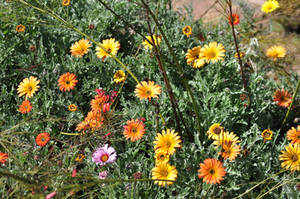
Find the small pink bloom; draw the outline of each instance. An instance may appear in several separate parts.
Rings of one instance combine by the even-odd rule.
[[[103,172],[99,172],[99,179],[106,179],[107,175],[108,175],[108,171],[101,171]]]
[[[105,137],[109,137],[107,136],[111,135],[111,132],[110,132],[106,134],[105,133]]]
[[[48,186],[45,186],[43,188],[45,192],[48,188]]]
[[[73,170],[72,177],[75,177],[76,176],[76,172],[77,172],[76,168]]]
[[[100,164],[102,166],[108,163],[112,163],[116,161],[116,157],[117,157],[115,150],[113,147],[109,147],[108,144],[106,144],[102,147],[97,148],[97,150],[93,153],[92,157],[92,161],[96,163],[97,165]]]
[[[49,199],[53,198],[56,194],[56,192],[53,192],[49,194],[45,197],[45,199]]]
[[[103,106],[103,113],[108,112],[110,109],[110,104],[109,103],[105,103]]]

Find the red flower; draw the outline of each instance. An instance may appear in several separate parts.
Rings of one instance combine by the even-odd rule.
[[[231,18],[230,15],[228,18],[229,24],[232,25],[232,21],[233,18],[233,23],[234,25],[238,25],[240,21],[239,17],[240,16],[234,13],[232,14],[232,20]]]
[[[110,104],[109,103],[105,103],[103,106],[103,110],[102,108],[103,113],[108,112],[110,109]]]
[[[42,133],[41,132],[38,136],[37,134],[36,140],[36,144],[42,147],[43,147],[49,142],[51,138],[50,139],[50,134],[46,132]]]
[[[27,113],[31,111],[32,107],[31,103],[27,100],[26,100],[24,101],[23,101],[19,108],[19,112],[21,112],[23,114]]]
[[[1,152],[0,153],[0,163],[4,164],[7,160],[8,156],[8,154]]]

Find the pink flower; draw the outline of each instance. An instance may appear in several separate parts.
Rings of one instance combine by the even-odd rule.
[[[76,168],[73,170],[72,177],[75,177],[76,176],[76,172],[77,172]]]
[[[45,199],[49,199],[53,198],[56,194],[56,192],[53,192],[49,194],[45,197]]]
[[[105,179],[107,177],[108,173],[108,171],[101,171],[103,172],[99,172],[99,179]]]
[[[111,163],[115,162],[117,156],[114,148],[112,147],[108,147],[108,144],[106,144],[102,147],[97,148],[97,150],[93,153],[92,157],[92,161],[96,163],[97,165],[100,164],[102,166],[108,163]]]

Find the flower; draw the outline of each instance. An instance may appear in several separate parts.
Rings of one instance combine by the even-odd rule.
[[[103,110],[103,107],[105,103],[109,100],[109,97],[105,95],[101,94],[103,95],[97,95],[93,98],[95,99],[92,99],[90,103],[92,110],[97,111],[99,111]]]
[[[210,42],[208,46],[207,43],[202,49],[201,47],[200,54],[200,58],[203,58],[208,64],[210,61],[214,63],[219,61],[220,60],[224,60],[225,52],[224,46],[221,44],[217,44],[217,42]]]
[[[159,185],[160,186],[164,186],[173,184],[172,180],[173,181],[176,181],[177,175],[178,172],[177,172],[176,168],[168,163],[162,163],[160,164],[155,166],[152,170],[152,179],[157,180],[155,179],[164,180],[171,180],[169,181],[154,181],[154,183]]]
[[[76,111],[78,107],[74,104],[70,104],[68,107],[68,110],[72,112],[75,112]]]
[[[168,155],[167,151],[160,149],[159,149],[155,151],[155,164],[157,165],[161,163],[167,163],[169,160],[169,153]]]
[[[220,134],[224,132],[224,127],[223,127],[218,123],[214,123],[209,129],[207,132],[208,136],[208,138],[217,139],[217,138]]]
[[[220,181],[222,181],[226,173],[225,168],[221,167],[224,165],[221,162],[213,158],[209,158],[204,160],[204,163],[200,163],[200,169],[197,171],[199,172],[198,176],[199,178],[203,178],[203,182],[206,182],[208,185],[208,183],[213,184],[219,183],[220,185]]]
[[[262,5],[261,10],[262,11],[266,13],[272,12],[273,11],[277,9],[278,7],[279,9],[279,4],[277,0],[268,0]]]
[[[75,169],[73,169],[72,173],[72,177],[75,177],[77,172],[77,171],[76,167]]]
[[[286,151],[281,151],[282,154],[279,156],[279,160],[282,160],[281,166],[284,168],[289,169],[292,171],[296,171],[294,170],[300,171],[300,145],[296,144],[292,145],[292,144],[287,145],[289,146],[285,146]]]
[[[123,82],[124,82],[126,78],[125,73],[124,71],[120,70],[119,70],[114,74],[113,79],[114,77],[114,82],[118,84],[118,83]]]
[[[6,162],[8,158],[8,154],[1,152],[0,153],[0,163],[4,164]]]
[[[102,112],[105,113],[109,111],[110,109],[110,103],[105,103],[103,106]]]
[[[24,32],[25,30],[25,26],[21,24],[20,24],[16,26],[16,31],[19,32]]]
[[[125,136],[126,140],[130,139],[133,142],[141,139],[145,132],[145,130],[144,125],[142,121],[138,119],[134,120],[131,120],[127,121],[126,125],[123,126],[124,129],[123,134]]]
[[[70,47],[70,51],[72,56],[80,57],[80,58],[84,55],[88,53],[88,48],[92,45],[88,42],[90,41],[86,39],[81,39]]]
[[[160,45],[161,41],[161,37],[159,36],[153,35],[151,36],[146,36],[146,39],[148,40],[145,40],[141,43],[143,44],[145,49],[150,49],[150,51],[153,47],[152,45],[153,43],[152,36],[154,40],[154,45],[156,46]],[[149,40],[150,42],[150,43],[148,42]]]
[[[232,132],[223,132],[218,136],[214,138],[216,138],[214,142],[212,143],[217,146],[222,146],[223,148],[225,144],[227,146],[225,147],[230,147],[235,144],[241,141],[237,140],[240,139]]]
[[[239,52],[240,56],[240,58],[243,58],[245,55],[245,53],[243,52]],[[238,59],[238,53],[236,52],[234,56],[234,57]]]
[[[70,4],[70,0],[62,0],[62,5],[65,6],[69,6]]]
[[[76,75],[72,73],[67,72],[67,73],[64,74],[59,77],[58,84],[60,90],[65,92],[68,91],[73,90],[75,87],[78,81],[76,78]]]
[[[268,57],[274,60],[275,62],[277,59],[284,58],[286,54],[286,50],[283,46],[279,46],[275,45],[267,49],[266,53],[267,57]]]
[[[157,85],[154,84],[154,81],[150,81],[146,82],[147,81],[143,81],[137,84],[135,91],[136,96],[140,98],[140,100],[145,99],[151,100],[151,96],[153,98],[158,98],[158,96],[161,92],[161,86]]]
[[[182,30],[185,35],[189,38],[189,37],[192,33],[192,30],[191,26],[185,26]]]
[[[28,77],[30,78],[25,78],[19,85],[17,90],[18,90],[19,97],[25,95],[25,100],[27,100],[27,98],[31,98],[36,91],[37,91],[40,86],[38,85],[40,81],[41,80],[37,80],[37,78],[32,76]]]
[[[108,171],[101,171],[103,172],[99,172],[99,179],[106,179],[106,178],[108,175]]]
[[[113,38],[111,38],[109,39],[103,40],[101,44],[103,48],[102,48],[99,46],[96,47],[96,54],[98,58],[102,58],[102,60],[103,62],[106,57],[111,57],[111,54],[115,56],[120,48],[120,43]],[[106,51],[103,49],[104,47],[106,50]],[[106,52],[107,51],[109,52]]]
[[[279,106],[287,108],[290,104],[292,99],[291,94],[286,91],[282,88],[281,90],[279,89],[278,88],[274,94],[273,99],[275,103]]]
[[[44,132],[39,134],[38,134],[36,138],[36,144],[42,147],[43,147],[49,142],[51,138],[50,139],[50,134],[46,132]]]
[[[45,199],[50,199],[54,197],[57,193],[55,192],[53,192],[51,193],[47,195],[46,195]]]
[[[75,161],[80,162],[82,162],[85,157],[85,155],[81,153],[80,153],[76,156]]]
[[[232,161],[236,158],[239,153],[240,155],[240,146],[235,144],[229,146],[225,145],[222,146],[222,151],[218,154],[221,155],[224,159],[228,159],[227,158],[231,161]]]
[[[180,143],[181,143],[180,137],[177,132],[175,134],[175,130],[166,129],[168,130],[164,131],[166,130],[162,130],[162,134],[158,133],[156,137],[155,138],[154,145],[155,143],[154,149],[156,150],[161,149],[165,151],[169,154],[171,155],[175,152],[175,148],[180,147]]]
[[[300,146],[300,125],[298,125],[296,130],[293,126],[287,133],[287,139],[290,140],[292,144],[299,144]]]
[[[31,101],[26,100],[24,101],[23,101],[19,108],[19,112],[21,112],[23,114],[30,112],[32,108],[32,106],[30,102]]]
[[[234,25],[238,25],[240,21],[239,16],[238,14],[233,13],[231,18],[231,16],[228,17],[229,24],[232,25],[232,20],[233,18],[233,23]]]
[[[188,51],[185,58],[187,59],[187,64],[190,64],[191,63],[193,68],[199,68],[204,66],[205,64],[205,60],[199,57],[201,46],[198,46],[191,49],[188,49]]]
[[[272,138],[273,133],[272,132],[270,129],[265,129],[261,134],[262,138],[263,136],[264,142],[267,140],[271,140]]]
[[[92,157],[92,161],[96,163],[97,165],[100,164],[102,166],[108,163],[112,163],[115,162],[117,156],[114,148],[113,147],[109,147],[108,144],[106,144],[102,147],[97,148],[95,152],[93,153]]]

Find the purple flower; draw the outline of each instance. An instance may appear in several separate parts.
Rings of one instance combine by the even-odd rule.
[[[108,163],[112,163],[115,162],[117,156],[114,148],[112,147],[108,147],[108,144],[106,144],[102,147],[97,148],[97,150],[93,153],[92,157],[92,161],[96,163],[97,165],[100,164],[102,166]]]
[[[108,171],[101,171],[103,172],[99,172],[99,179],[105,179],[107,177],[108,173]]]

